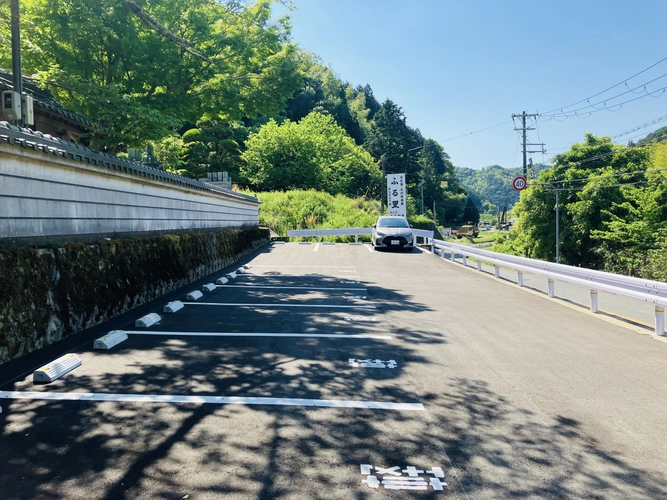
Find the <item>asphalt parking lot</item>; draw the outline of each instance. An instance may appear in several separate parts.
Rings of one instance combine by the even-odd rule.
[[[374,252],[368,245],[288,244],[267,245],[237,265],[109,322],[0,369],[1,445],[0,488],[2,498],[199,498],[288,499],[411,498],[656,498],[667,495],[664,465],[667,453],[662,392],[667,386],[667,345],[584,313],[567,311],[559,304],[504,283],[480,277],[418,249],[411,253]],[[33,384],[32,371],[69,351],[81,358],[82,365],[50,384]],[[250,267],[192,302],[184,300],[187,293],[217,280],[244,264]],[[109,350],[93,350],[93,339],[121,329],[129,338]],[[160,321],[147,328],[135,327],[135,320],[148,313],[160,314]],[[180,299],[185,307],[173,313],[163,313],[164,304]],[[506,306],[489,320],[479,312],[492,309],[502,302]]]

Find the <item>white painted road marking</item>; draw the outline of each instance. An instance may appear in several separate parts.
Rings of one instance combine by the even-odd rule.
[[[321,244],[317,243],[314,248],[314,252],[317,252],[319,248],[319,245]]]
[[[185,303],[186,306],[224,306],[247,307],[301,307],[324,308],[352,308],[375,309],[377,307],[368,305],[321,305],[313,304],[315,305],[301,304],[273,304],[251,303],[213,303],[194,302],[190,303]]]
[[[282,289],[290,289],[313,290],[323,290],[346,291],[367,291],[367,288],[356,288],[334,287],[320,287],[298,286],[287,286],[265,285],[220,285],[220,287],[225,288],[232,288],[234,287],[239,288]],[[350,283],[358,283],[356,282],[347,282]]]
[[[373,251],[373,249],[372,245],[368,244],[363,245],[368,249],[368,251],[372,253]]]
[[[357,269],[357,266],[348,266],[344,265],[340,266],[326,265],[262,265],[256,264],[252,267],[260,267],[283,268],[337,268],[346,267],[353,268]]]
[[[346,317],[342,318],[346,321],[357,322],[378,322],[377,318],[373,317],[369,318],[361,317]]]
[[[218,404],[262,405],[285,406],[298,406],[336,408],[377,409],[407,411],[424,411],[424,406],[420,403],[406,403],[342,400],[334,400],[291,398],[252,397],[200,396],[144,394],[83,393],[75,392],[42,392],[0,391],[0,399],[52,400],[57,401],[129,402],[148,403],[185,403]]]
[[[394,360],[385,361],[377,359],[373,360],[369,359],[361,359],[349,358],[349,365],[353,367],[370,368],[379,368],[383,369],[387,368],[394,369],[397,365],[396,361]]]
[[[440,467],[434,467],[430,470],[425,471],[409,465],[406,469],[396,466],[388,468],[375,467],[375,474],[372,474],[373,466],[369,464],[361,464],[360,469],[361,475],[367,478],[361,481],[372,489],[379,489],[383,485],[385,489],[396,490],[427,490],[429,485],[436,491],[444,491],[444,487],[448,486],[446,482],[439,480],[444,478],[444,473]],[[419,475],[424,473],[436,476],[423,478]],[[401,474],[407,473],[407,477]]]
[[[124,330],[123,333],[134,335],[180,336],[203,336],[226,337],[286,337],[309,338],[340,338],[371,339],[391,340],[392,336],[382,335],[360,334],[319,334],[311,333],[307,334],[299,333],[246,333],[224,332],[182,332],[133,330],[128,331]]]
[[[254,274],[251,276],[266,278],[342,278],[349,279],[356,278],[358,279],[363,278],[358,274],[341,276],[337,276],[337,274],[333,274],[329,275],[315,273],[313,274],[283,274],[278,272],[274,273],[268,271],[263,274]]]

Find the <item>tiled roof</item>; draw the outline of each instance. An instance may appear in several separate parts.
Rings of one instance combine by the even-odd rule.
[[[89,129],[104,130],[105,128],[81,115],[67,110],[60,106],[53,98],[49,91],[38,87],[33,80],[24,76],[22,85],[25,93],[32,96],[35,104],[36,105],[48,110],[54,114],[62,117],[74,123]],[[0,69],[0,87],[4,87],[8,89],[13,89],[13,84],[12,73],[6,70]]]

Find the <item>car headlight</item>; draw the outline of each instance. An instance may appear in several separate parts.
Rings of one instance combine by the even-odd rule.
[[[386,233],[379,231],[377,231],[376,234],[377,237],[382,237],[386,236]]]

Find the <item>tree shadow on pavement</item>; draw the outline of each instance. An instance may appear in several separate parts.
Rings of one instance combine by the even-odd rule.
[[[628,465],[619,454],[585,433],[581,422],[564,415],[546,415],[513,405],[510,401],[492,391],[486,382],[454,377],[451,381],[451,390],[448,394],[438,395],[432,403],[452,410],[447,413],[447,419],[441,414],[434,416],[432,440],[439,439],[452,463],[465,490],[472,498],[545,498],[654,499],[667,497],[667,479],[664,474],[652,473]]]

